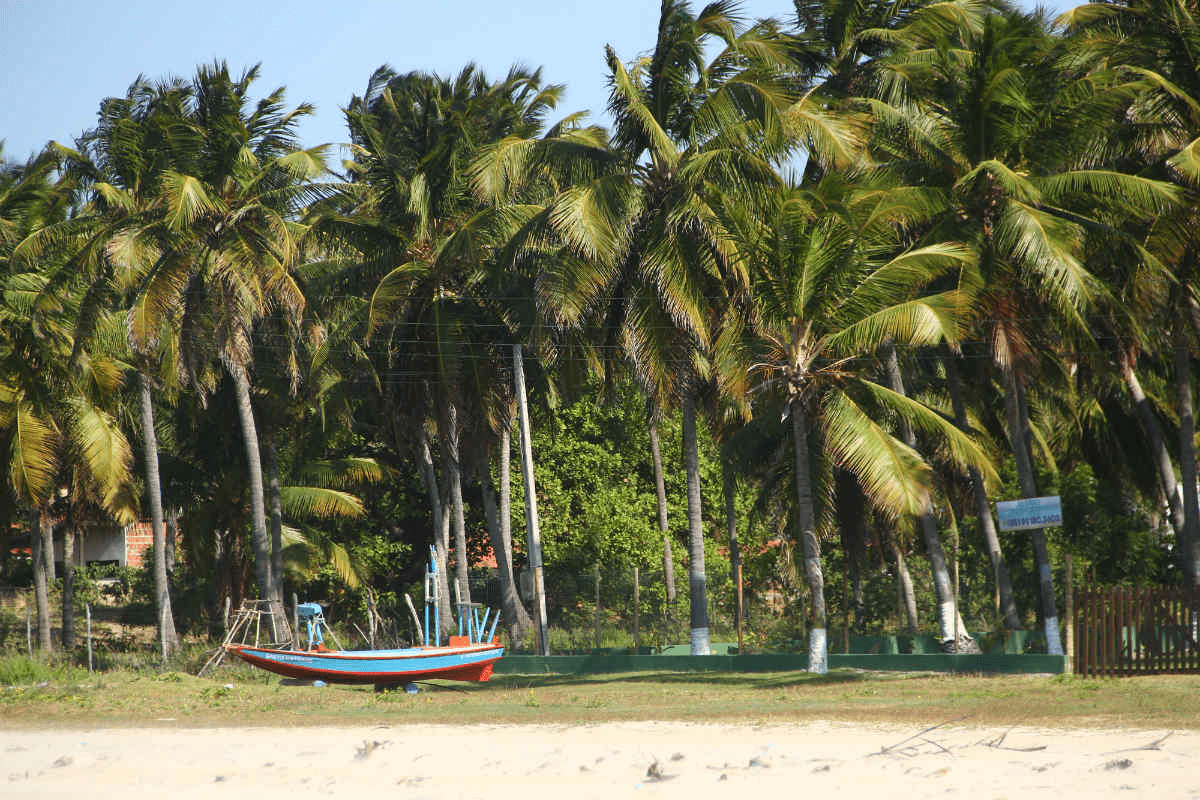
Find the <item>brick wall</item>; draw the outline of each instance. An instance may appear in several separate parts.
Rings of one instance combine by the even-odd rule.
[[[146,555],[153,542],[152,524],[148,521],[141,521],[128,525],[125,530],[125,557],[127,565],[133,567],[145,567]]]

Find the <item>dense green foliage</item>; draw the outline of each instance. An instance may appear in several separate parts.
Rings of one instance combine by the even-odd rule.
[[[735,4],[666,1],[649,56],[606,53],[613,129],[555,115],[562,88],[519,66],[495,82],[471,64],[453,78],[381,67],[345,106],[351,160],[331,172],[325,147],[302,148],[282,87],[256,99],[256,67],[236,76],[222,63],[201,67],[191,81],[138,82],[101,103],[96,127],[71,146],[51,142],[37,159],[0,168],[0,448],[5,460],[4,537],[27,536],[34,559],[7,558],[6,579],[35,587],[42,627],[53,586],[39,554],[46,536],[143,517],[179,534],[177,564],[162,550],[134,592],[149,609],[167,595],[183,634],[215,630],[227,599],[311,597],[348,622],[374,606],[395,638],[412,636],[404,594],[419,596],[428,545],[440,548],[445,601],[456,579],[475,601],[502,608],[513,645],[528,646],[534,603],[517,407],[528,398],[548,610],[557,648],[632,645],[635,620],[643,643],[732,637],[737,611],[735,570],[742,569],[750,644],[791,647],[817,629],[841,636],[921,627],[953,648],[954,603],[970,630],[1054,624],[1064,584],[1200,583],[1200,542],[1192,368],[1200,339],[1196,210],[1200,189],[1200,91],[1195,0],[1129,0],[1085,5],[1055,21],[1001,2],[796,2],[775,20],[741,21]],[[1064,525],[1045,531],[996,532],[993,501],[1060,494]],[[90,584],[65,575],[63,605],[79,605]],[[651,428],[660,436],[665,497],[657,496]]]

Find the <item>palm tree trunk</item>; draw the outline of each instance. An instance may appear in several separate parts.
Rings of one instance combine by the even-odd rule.
[[[897,589],[899,598],[898,619],[899,624],[910,634],[916,634],[919,628],[918,613],[912,579],[903,552],[894,535],[889,535],[889,545],[896,563],[897,577]]]
[[[842,547],[846,557],[847,577],[851,586],[853,617],[853,628],[859,630],[865,606],[862,576],[862,564],[864,557],[867,534],[865,522],[865,512],[867,502],[855,477],[846,470],[837,470],[837,506]]]
[[[150,509],[154,560],[153,567],[155,594],[156,624],[158,628],[161,650],[169,655],[179,645],[171,610],[167,569],[167,552],[161,491],[161,482],[150,379],[145,374],[139,372],[140,409],[143,434],[147,497]]]
[[[502,427],[500,434],[499,471],[499,499],[500,531],[505,551],[509,554],[511,563],[512,546],[511,511],[511,427],[514,420],[510,417]]]
[[[469,560],[467,550],[464,514],[465,510],[462,493],[462,470],[460,452],[460,431],[458,423],[458,408],[452,399],[446,403],[446,424],[441,436],[443,461],[443,471],[446,477],[450,496],[453,523],[455,560],[455,581],[458,591],[455,597],[463,603],[470,604],[471,600],[468,580]]]
[[[244,367],[240,365],[230,366],[230,372],[236,389],[237,405],[247,460],[251,515],[251,541],[254,557],[255,571],[260,597],[270,602],[273,610],[282,615],[281,598],[275,596],[271,565],[270,541],[266,515],[262,463],[256,426],[251,401],[249,380]],[[272,635],[275,642],[282,642],[285,637],[276,624],[276,614],[270,617],[272,624]]]
[[[1181,566],[1186,580],[1192,586],[1200,585],[1200,499],[1197,495],[1197,468],[1195,448],[1195,425],[1191,386],[1191,363],[1189,341],[1182,326],[1177,326],[1174,335],[1174,350],[1177,408],[1180,419],[1179,438],[1184,520],[1183,536],[1179,537]]]
[[[440,493],[428,435],[423,424],[418,426],[417,430],[419,449],[420,475],[426,490],[427,498],[430,507],[433,532],[441,531],[442,526],[442,506]],[[395,436],[399,440],[399,432]]]
[[[535,619],[538,631],[538,650],[541,655],[549,656],[548,627],[541,544],[528,408],[524,376],[521,344],[514,344],[512,349],[515,392],[518,404],[523,478],[524,482],[529,566],[533,574],[535,601]]]
[[[987,492],[981,473],[974,467],[968,467],[968,474],[976,507],[976,513],[992,566],[995,585],[1000,601],[1000,608],[1005,628],[1009,630],[1020,630],[1022,625],[1006,563],[1004,559]],[[970,429],[965,407],[961,382],[955,356],[942,357],[956,423],[960,430],[969,433]]]
[[[959,652],[960,647],[972,650],[974,643],[965,633],[966,627],[957,608],[951,579],[930,498],[927,497],[919,520],[931,569],[938,609],[939,633],[942,647],[950,652]],[[884,345],[885,361],[890,388],[901,395],[907,396],[894,345],[889,341]],[[900,423],[902,440],[911,448],[917,450],[917,442],[914,430],[907,419],[901,418]],[[956,640],[955,630],[962,635]]]
[[[501,592],[501,607],[512,643],[522,642],[526,633],[532,625],[532,621],[523,606],[516,588],[512,565],[511,532],[506,530],[501,518],[503,514],[497,504],[496,492],[491,480],[488,459],[485,454],[479,461],[478,478],[489,537],[496,560]],[[509,445],[509,436],[502,434],[502,447]],[[502,467],[508,459],[501,457]],[[503,513],[509,513],[507,507]]]
[[[689,535],[690,640],[690,655],[711,655],[707,606],[706,576],[698,450],[694,396],[690,388],[685,390],[682,401],[683,420],[683,442],[687,488]]]
[[[513,553],[511,501],[511,427],[513,419],[509,419],[503,427],[501,433],[501,447],[499,467],[500,529],[502,548],[507,560],[511,589],[513,593],[516,616],[509,616],[510,633],[515,641],[522,642],[528,631],[533,625],[533,620],[524,606],[516,586]]]
[[[1122,348],[1118,358],[1120,373],[1133,402],[1134,411],[1141,426],[1157,470],[1161,487],[1168,500],[1169,520],[1177,540],[1182,543],[1186,535],[1184,528],[1185,518],[1181,491],[1159,422],[1142,388],[1133,366],[1132,357],[1127,349]]]
[[[53,530],[53,526],[44,524],[40,531],[42,537],[43,553],[43,564],[48,590],[54,583],[57,577],[56,572]]]
[[[736,480],[728,458],[722,458],[722,485],[724,497],[726,526],[730,549],[730,561],[731,577],[735,581],[733,593],[735,620],[741,621],[743,613],[740,602],[742,596],[738,589],[736,582],[738,578],[741,563],[736,510]]]
[[[48,588],[49,582],[47,577],[46,564],[47,559],[45,543],[47,538],[52,538],[52,522],[47,508],[43,507],[39,512],[34,514],[30,532],[36,613],[38,622],[38,630],[39,646],[42,652],[48,654],[53,650],[51,630]],[[53,558],[51,549],[50,561]]]
[[[74,542],[76,533],[72,514],[68,512],[67,523],[64,527],[63,538],[63,548],[64,562],[63,567],[62,608],[62,629],[61,642],[63,651],[69,653],[75,648],[75,597]]]
[[[1023,391],[1013,367],[1004,369],[1005,385],[1005,405],[1008,418],[1010,442],[1015,455],[1019,481],[1023,497],[1029,498],[1038,496],[1032,461],[1028,412]],[[1043,622],[1049,655],[1063,655],[1051,566],[1043,529],[1030,529],[1039,579],[1039,593],[1043,614]]]
[[[224,636],[225,632],[223,628],[223,601],[229,594],[224,578],[226,571],[224,567],[225,553],[223,538],[219,529],[214,529],[211,533],[212,549],[210,567],[213,576],[209,586],[208,599],[209,623],[209,637],[210,641]]]
[[[176,563],[176,544],[178,540],[178,526],[179,508],[173,505],[166,513],[165,528],[165,548],[166,554],[165,565],[168,578],[173,573]]]
[[[451,630],[451,606],[447,565],[449,523],[438,482],[430,446],[429,436],[423,424],[419,424],[417,431],[419,446],[420,471],[426,489],[431,512],[433,539],[437,549],[438,568],[436,589],[440,611],[439,619],[441,631]]]
[[[661,450],[656,417],[652,412],[648,420],[649,437],[655,481],[659,528],[663,544],[663,557],[664,581],[668,607],[675,602],[676,594],[672,549]]]
[[[824,587],[819,541],[815,529],[815,509],[811,481],[811,472],[807,433],[807,416],[799,400],[791,402],[792,430],[794,453],[797,500],[797,515],[805,565],[805,573],[811,595],[808,619],[809,626],[808,671],[824,675],[828,670],[826,607],[823,593]]]
[[[282,601],[284,596],[283,577],[282,533],[282,501],[277,449],[272,435],[267,435],[264,447],[265,463],[267,482],[267,492],[271,546],[271,573],[274,597]]]

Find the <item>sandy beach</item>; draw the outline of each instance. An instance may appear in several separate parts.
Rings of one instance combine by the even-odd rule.
[[[0,731],[0,797],[15,798],[148,796],[177,798],[290,797],[520,798],[606,798],[628,796],[675,798],[784,797],[800,794],[844,800],[891,797],[1054,798],[1200,798],[1200,735],[1193,731],[987,728],[948,724],[933,729],[844,723],[732,726],[650,722],[571,726],[376,726],[347,728],[178,728],[179,721],[163,719],[160,728],[125,729]]]

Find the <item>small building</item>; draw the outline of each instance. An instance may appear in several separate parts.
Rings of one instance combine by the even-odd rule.
[[[152,524],[148,521],[140,521],[127,525],[83,526],[76,534],[74,557],[76,566],[88,564],[110,564],[140,568],[146,565],[153,539]],[[63,560],[63,540],[64,532],[60,526],[55,527],[55,560],[60,564]]]
[[[76,566],[102,564],[140,568],[148,565],[148,558],[153,541],[152,524],[148,521],[139,521],[128,525],[84,523],[75,531],[73,559]],[[6,547],[8,557],[29,557],[31,551],[28,533],[9,537]],[[55,562],[60,566],[63,562],[65,529],[60,520],[55,522],[54,533]]]

